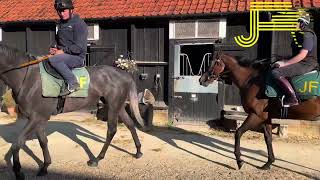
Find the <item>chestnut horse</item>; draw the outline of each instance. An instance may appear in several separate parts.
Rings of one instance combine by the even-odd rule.
[[[239,170],[243,166],[244,162],[241,158],[240,145],[240,138],[247,130],[263,130],[265,141],[267,146],[268,154],[268,161],[260,169],[270,169],[270,167],[275,160],[272,145],[272,125],[271,118],[281,118],[280,112],[281,104],[278,98],[270,98],[265,95],[265,81],[267,70],[266,68],[262,69],[257,69],[240,65],[238,61],[233,57],[225,54],[221,54],[216,57],[215,61],[213,61],[207,72],[206,72],[200,77],[199,81],[202,86],[207,86],[219,78],[224,73],[228,70],[228,78],[230,75],[231,81],[240,89],[241,103],[245,111],[248,115],[246,119],[240,127],[235,131],[235,150],[234,152]],[[311,99],[307,100],[296,106],[289,107],[288,112],[288,118],[293,119],[304,119],[313,120],[320,115],[320,97],[316,97]]]

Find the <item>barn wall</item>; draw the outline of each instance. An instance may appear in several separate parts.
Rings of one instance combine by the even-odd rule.
[[[236,57],[240,61],[244,61],[248,62],[266,58],[270,57],[271,53],[271,32],[260,32],[259,40],[253,47],[247,48],[242,48],[235,42],[234,37],[240,35],[244,35],[245,37],[249,37],[249,14],[243,14],[239,15],[234,15],[228,16],[227,23],[227,38],[223,41],[223,45],[227,46],[223,50],[227,53]],[[225,84],[225,95],[224,104],[231,105],[241,105],[241,100],[239,94],[239,90],[234,84]],[[260,18],[265,18],[264,16]]]

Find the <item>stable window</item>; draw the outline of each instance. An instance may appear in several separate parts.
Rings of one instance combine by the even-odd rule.
[[[88,32],[88,36],[87,40],[96,41],[94,40],[99,40],[99,35],[100,31],[99,26],[98,24],[92,24],[94,25],[89,25],[87,26]],[[56,33],[57,35],[58,27],[58,26],[56,26]]]
[[[97,24],[93,24],[95,25],[88,25],[88,40],[99,40],[99,32],[100,34],[99,29],[99,25]]]
[[[207,38],[218,39],[225,38],[226,36],[226,19],[210,19],[208,20],[184,21],[171,21],[169,25],[169,33],[170,39],[184,39],[203,38]]]

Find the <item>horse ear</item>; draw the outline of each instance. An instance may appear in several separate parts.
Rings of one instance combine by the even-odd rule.
[[[214,64],[216,60],[214,59],[212,59],[210,63],[210,66],[208,67],[213,67]]]
[[[216,59],[220,59],[220,57],[222,53],[221,49],[219,49],[216,53]]]

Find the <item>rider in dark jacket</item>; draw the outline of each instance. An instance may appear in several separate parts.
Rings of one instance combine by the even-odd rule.
[[[275,69],[272,70],[272,75],[276,80],[278,85],[281,89],[285,95],[284,104],[285,107],[289,107],[291,106],[298,105],[298,101],[293,88],[289,82],[286,78],[290,78],[295,76],[304,74],[313,70],[318,67],[317,56],[317,37],[315,33],[311,29],[307,28],[310,22],[310,16],[306,13],[302,13],[298,19],[298,25],[300,30],[295,33],[298,42],[293,41],[292,46],[292,59],[279,61],[274,64]]]
[[[87,40],[88,32],[86,23],[77,15],[73,13],[74,6],[71,0],[55,0],[54,6],[60,18],[60,22],[58,24],[58,30],[56,36],[56,43],[54,47],[50,48],[50,53],[51,55],[49,59],[50,64],[61,74],[64,79],[66,83],[66,88],[61,90],[60,95],[64,96],[69,94],[79,89],[80,85],[71,70],[74,68],[84,66],[85,57],[87,49]]]

